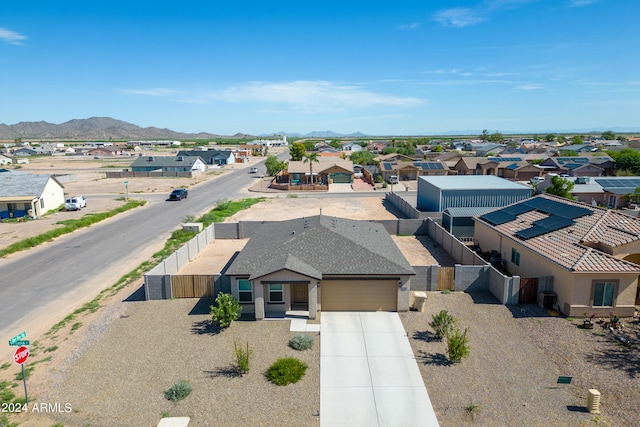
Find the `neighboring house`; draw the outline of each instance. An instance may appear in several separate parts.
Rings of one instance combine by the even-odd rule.
[[[309,319],[316,319],[318,311],[409,311],[410,278],[415,272],[381,224],[319,215],[285,221],[265,223],[259,226],[246,245],[233,261],[225,273],[231,280],[232,295],[242,304],[244,313],[253,313],[257,321],[266,317],[283,317],[286,311],[294,309],[308,311]]]
[[[341,155],[341,150],[338,148],[333,147],[325,143],[319,143],[317,144],[316,144],[313,151],[317,152],[324,155],[325,154],[333,154],[338,156]]]
[[[342,151],[346,151],[353,152],[361,151],[363,150],[362,146],[355,142],[346,142],[348,143],[341,144],[341,147]]]
[[[424,212],[441,212],[448,208],[455,207],[498,207],[507,205],[530,197],[532,191],[531,187],[490,175],[483,176],[435,176],[418,178],[417,209]]]
[[[107,157],[122,155],[123,152],[124,151],[118,148],[108,147],[99,147],[88,150],[85,154],[90,156]]]
[[[236,162],[236,158],[232,150],[223,150],[210,149],[206,150],[199,150],[179,151],[176,156],[191,156],[200,157],[205,164],[212,165],[224,165],[233,164]]]
[[[367,151],[368,151],[374,154],[380,154],[384,152],[385,151],[387,147],[387,143],[381,142],[372,142],[366,147]]]
[[[39,153],[35,150],[30,148],[22,147],[24,148],[19,148],[13,151],[13,155],[16,156],[31,156],[36,155]]]
[[[442,162],[418,161],[409,162],[403,161],[384,161],[379,163],[379,172],[382,176],[385,182],[392,175],[398,176],[399,181],[416,180],[420,176],[442,176],[448,174],[448,170]]]
[[[63,185],[50,175],[38,175],[34,174],[6,171],[0,173],[0,218],[13,218],[23,217],[28,215],[35,218],[39,217],[49,211],[57,208],[65,202]]]
[[[578,153],[590,153],[598,150],[598,148],[592,145],[588,144],[575,144],[573,145],[568,145],[557,148],[559,154],[561,157],[563,152],[572,151]]]
[[[507,148],[506,145],[494,143],[481,143],[465,142],[463,145],[463,151],[474,151],[478,157],[486,156],[490,155],[498,155]]]
[[[541,162],[539,166],[549,172],[564,173],[574,176],[601,176],[606,173],[612,175],[614,163],[610,157],[606,156],[584,156],[582,157],[550,157]]]
[[[413,162],[414,160],[415,159],[411,157],[406,155],[395,153],[391,153],[384,155],[380,155],[374,158],[374,161],[379,162],[400,162],[398,161]]]
[[[172,172],[204,171],[206,166],[200,157],[188,156],[177,156],[173,157],[165,156],[144,156],[142,157],[138,157],[132,164],[130,169],[134,172],[151,172],[155,171]]]
[[[601,317],[615,315],[627,317],[633,316],[638,295],[638,278],[640,271],[640,240],[640,220],[613,210],[606,210],[546,195],[541,195],[476,217],[475,239],[483,252],[495,251],[500,254],[506,268],[511,274],[520,276],[520,303],[535,303],[541,294],[555,293],[559,310],[567,316],[588,316],[595,314]]]
[[[333,183],[353,183],[354,171],[353,163],[349,160],[336,159],[335,157],[318,157],[319,162],[312,162],[311,166],[309,162],[299,161],[289,161],[287,169],[283,171],[276,177],[276,182],[280,184],[287,184],[291,186],[310,184],[312,183],[325,185]],[[311,167],[313,171],[313,180],[311,180],[310,171]]]
[[[13,163],[13,159],[10,157],[6,155],[2,154],[0,154],[0,165],[9,165]]]

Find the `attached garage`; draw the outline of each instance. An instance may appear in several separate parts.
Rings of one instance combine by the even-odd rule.
[[[397,311],[398,285],[398,279],[364,279],[362,280],[322,280],[320,288],[321,298],[321,311]]]
[[[344,172],[335,172],[329,174],[329,178],[331,179],[333,183],[352,183],[353,181],[353,174],[348,173]]]

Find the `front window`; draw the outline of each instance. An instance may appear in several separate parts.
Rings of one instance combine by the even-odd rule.
[[[248,280],[238,280],[238,290],[239,302],[243,303],[253,302],[253,293],[252,282]]]
[[[283,284],[269,284],[269,302],[275,303],[279,303],[284,302]]]
[[[615,282],[596,282],[594,285],[594,295],[593,306],[599,306],[612,307],[615,293]]]

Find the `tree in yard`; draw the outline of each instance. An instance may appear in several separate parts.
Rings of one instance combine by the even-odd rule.
[[[489,134],[488,133],[487,129],[484,129],[481,134],[480,137],[483,142],[487,142]]]
[[[433,153],[434,152],[441,152],[443,151],[443,147],[441,145],[437,145],[432,148]]]
[[[238,301],[234,299],[232,295],[224,293],[220,293],[216,299],[216,305],[210,306],[212,321],[222,328],[228,327],[231,323],[239,318],[242,310],[242,308]]]
[[[329,144],[329,146],[330,146],[337,149],[341,149],[341,147],[340,142],[336,140],[332,140]]]
[[[614,140],[616,139],[616,135],[611,131],[610,130],[603,132],[602,135],[601,135],[603,139],[608,140]]]
[[[279,161],[275,155],[271,155],[266,158],[265,165],[266,169],[269,176],[274,176],[287,167],[287,161]]]
[[[545,141],[547,142],[551,142],[555,141],[556,137],[556,135],[552,133],[550,133],[545,136]]]
[[[304,144],[306,151],[311,151],[315,148],[315,144],[313,141],[309,140],[305,140],[303,144]]]
[[[584,142],[583,137],[579,135],[575,135],[577,136],[573,136],[571,140],[571,145],[576,145],[583,144]]]
[[[551,186],[546,189],[546,193],[569,199],[576,199],[570,194],[574,187],[574,183],[568,180],[558,176],[553,176],[551,179]]]
[[[488,140],[492,142],[499,143],[503,141],[504,137],[502,133],[498,132],[495,132],[490,135],[489,134]]]
[[[298,161],[302,160],[307,151],[304,143],[298,142],[294,142],[289,149],[289,153],[292,161]]]
[[[310,171],[311,183],[313,184],[314,181],[313,176],[313,169],[312,164],[315,162],[319,163],[318,154],[317,152],[312,152],[304,155],[304,163],[308,162],[310,167]]]
[[[620,175],[620,171],[624,170],[629,171],[636,175],[640,174],[640,152],[636,150],[629,148],[625,148],[619,151],[611,150],[607,151],[607,153],[615,162],[618,176]]]
[[[373,153],[363,150],[361,151],[357,151],[352,153],[350,157],[351,161],[355,164],[364,165],[370,165],[374,164],[373,159],[375,157]]]

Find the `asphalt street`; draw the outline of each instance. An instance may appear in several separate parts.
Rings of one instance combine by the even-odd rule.
[[[231,171],[189,189],[189,197],[181,201],[166,201],[167,195],[148,195],[148,204],[90,227],[59,238],[41,247],[0,259],[0,346],[5,347],[9,338],[19,332],[20,325],[38,318],[39,310],[54,300],[83,293],[77,291],[82,289],[94,296],[101,290],[106,288],[137,265],[128,260],[144,252],[147,260],[155,251],[160,249],[171,233],[179,227],[185,217],[191,215],[196,217],[210,210],[221,200],[234,200],[247,197],[245,190],[265,170],[262,162],[259,166],[259,174],[251,174],[245,169]],[[87,289],[87,284],[97,277],[108,277],[114,280],[109,283],[98,283],[93,291]],[[68,313],[59,313],[59,321]],[[110,275],[104,276],[107,271]]]

